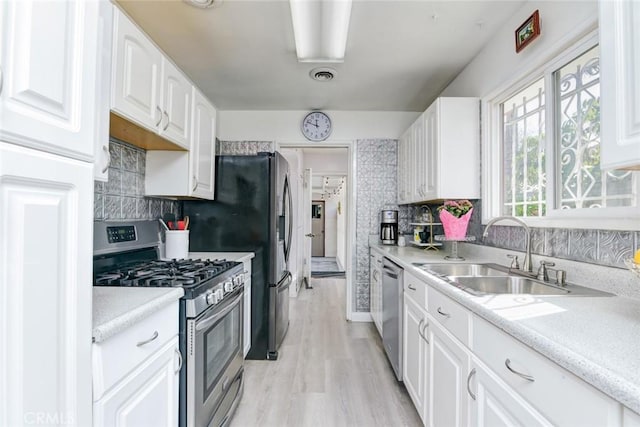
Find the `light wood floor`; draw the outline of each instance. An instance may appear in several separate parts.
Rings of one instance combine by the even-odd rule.
[[[345,317],[345,279],[324,278],[312,280],[313,289],[301,289],[298,299],[290,299],[290,329],[281,347],[277,361],[246,361],[244,396],[231,423],[231,427],[262,426],[420,426],[421,422],[403,385],[397,381],[383,351],[381,340],[373,323],[346,322]]]

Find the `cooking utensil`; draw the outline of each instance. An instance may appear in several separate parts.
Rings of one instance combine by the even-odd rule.
[[[165,229],[166,231],[170,230],[170,228],[168,226],[162,218],[158,218],[159,221]]]
[[[184,229],[188,231],[189,223],[190,220],[188,215],[184,217],[185,225]]]

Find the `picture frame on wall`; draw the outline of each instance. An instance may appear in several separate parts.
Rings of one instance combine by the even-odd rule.
[[[537,9],[515,32],[515,41],[516,53],[518,53],[522,50],[540,35],[540,27],[539,12]]]

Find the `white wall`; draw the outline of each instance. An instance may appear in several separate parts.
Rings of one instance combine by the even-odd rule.
[[[343,174],[345,177],[348,173],[348,150],[345,148],[340,150],[340,152],[335,152],[336,149],[330,149],[330,153],[312,152],[306,152],[304,158],[305,168],[311,168],[314,175],[321,174]]]
[[[513,83],[522,78],[533,68],[538,67],[557,54],[560,50],[569,46],[577,38],[597,26],[598,12],[597,1],[536,1],[528,2],[506,22],[484,48],[444,90],[441,96],[470,96],[485,97],[506,84]],[[538,8],[540,15],[541,35],[518,54],[515,50],[514,31]]]
[[[336,197],[341,206],[340,212],[337,214],[336,239],[336,254],[337,262],[340,268],[344,269],[346,265],[346,252],[347,236],[346,232],[347,216],[346,214],[347,208],[346,185]]]
[[[245,140],[274,141],[306,141],[301,132],[301,122],[309,111],[218,111],[217,137],[222,141],[230,140],[234,141]],[[327,142],[375,138],[398,138],[418,116],[418,112],[392,112],[380,111],[376,112],[350,111],[326,111],[332,121],[333,131]]]

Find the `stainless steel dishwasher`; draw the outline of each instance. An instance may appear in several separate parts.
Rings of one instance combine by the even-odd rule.
[[[403,269],[399,266],[391,261],[387,258],[383,258],[382,280],[383,344],[388,357],[398,380],[402,382],[402,335],[403,303]]]

